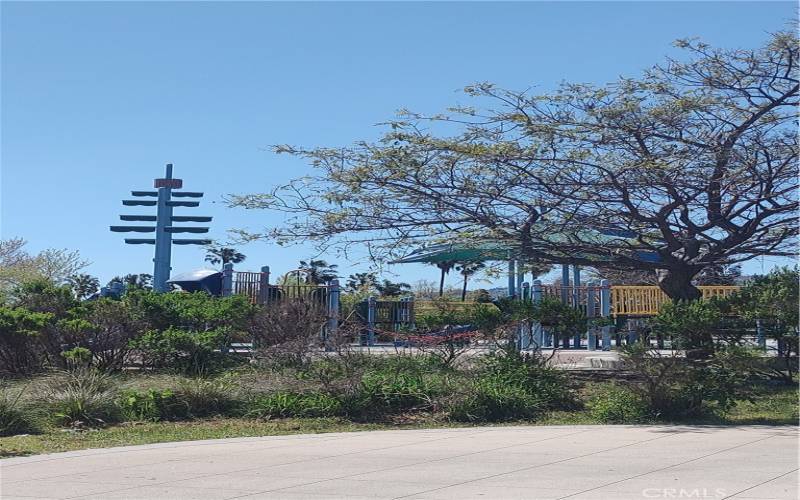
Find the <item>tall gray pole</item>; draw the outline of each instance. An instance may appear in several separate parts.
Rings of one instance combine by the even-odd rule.
[[[169,279],[171,271],[171,256],[172,234],[166,231],[166,227],[172,225],[172,208],[168,203],[171,199],[171,195],[172,188],[169,184],[158,188],[157,214],[156,225],[153,287],[156,292],[166,292],[168,289],[167,280]],[[171,180],[172,176],[173,164],[166,164],[166,179]]]
[[[569,291],[570,279],[569,264],[562,264],[562,278],[561,297],[562,303],[567,304],[569,300]]]

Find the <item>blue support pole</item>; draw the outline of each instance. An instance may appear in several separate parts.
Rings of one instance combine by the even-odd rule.
[[[569,301],[569,291],[570,279],[569,264],[563,264],[562,267],[561,293],[561,299],[562,303],[567,304]]]
[[[581,294],[579,288],[581,284],[580,267],[574,264],[573,269],[573,308],[580,308],[581,304]],[[582,332],[575,332],[573,342],[573,347],[578,350],[581,346]]]
[[[590,320],[595,317],[596,291],[595,283],[591,282],[587,284],[587,311],[586,315]],[[597,349],[596,331],[595,327],[591,326],[587,329],[587,343],[588,345],[587,349],[593,351]]]
[[[601,316],[607,319],[611,315],[610,292],[610,284],[608,280],[604,279],[600,281],[600,300]],[[602,326],[602,350],[609,351],[611,347],[611,326]]]
[[[515,289],[515,262],[513,258],[509,255],[508,266],[508,296],[513,298],[516,294]]]
[[[157,292],[164,292],[168,291],[167,279],[169,280],[171,269],[171,256],[172,236],[172,232],[167,232],[166,228],[171,225],[171,220],[173,208],[170,204],[172,188],[168,186],[158,187],[157,211],[155,243],[154,269],[153,280],[153,289]],[[166,179],[172,179],[172,174],[173,164],[166,164]]]

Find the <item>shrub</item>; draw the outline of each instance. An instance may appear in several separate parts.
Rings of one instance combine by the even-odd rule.
[[[223,415],[237,412],[239,405],[238,392],[230,379],[226,377],[216,378],[192,378],[179,381],[174,391],[176,400],[183,408],[187,417],[202,417],[214,415]]]
[[[186,374],[201,375],[215,371],[224,366],[226,361],[233,359],[224,352],[227,342],[227,338],[224,331],[217,330],[203,331],[191,331],[171,327],[165,330],[150,330],[140,337],[131,341],[131,347],[137,350],[144,366],[160,369],[167,369]]]
[[[51,318],[51,314],[35,313],[23,308],[16,308],[0,307],[0,372],[17,375],[29,374],[41,370],[44,364],[45,358],[43,348],[40,342],[40,337]]]
[[[538,397],[532,395],[522,387],[514,385],[509,385],[501,379],[493,377],[485,377],[478,380],[473,384],[469,393],[451,406],[449,414],[451,419],[458,421],[473,422],[498,422],[522,419],[532,419],[545,409],[543,403]]]
[[[641,344],[624,347],[623,354],[627,368],[637,375],[638,380],[631,387],[647,405],[650,414],[657,418],[676,419],[696,416],[713,411],[726,411],[734,405],[737,399],[749,397],[749,386],[748,381],[753,363],[753,355],[746,349],[731,347],[720,349],[710,357],[700,359],[684,358],[675,353],[664,355]]]
[[[83,368],[88,368],[91,362],[92,354],[89,349],[81,347],[76,347],[60,353],[67,362],[67,366],[72,369]]]
[[[654,332],[673,337],[674,348],[690,350],[686,355],[690,357],[694,354],[705,356],[712,352],[714,347],[714,332],[719,327],[722,317],[718,304],[713,301],[705,301],[698,300],[686,302],[670,302],[663,305],[658,314],[651,319],[650,323]]]
[[[649,414],[647,405],[639,395],[627,388],[614,384],[607,384],[590,399],[588,406],[591,415],[597,422],[614,424],[637,423],[646,420]]]
[[[259,308],[254,316],[250,329],[257,353],[260,359],[278,366],[300,367],[308,364],[316,347],[321,344],[323,330],[327,321],[326,310],[322,305],[312,300],[284,300]]]
[[[248,402],[246,416],[265,419],[274,418],[301,417],[327,417],[339,415],[342,411],[342,405],[340,400],[328,394],[317,392],[302,393],[278,392],[257,397]]]
[[[174,392],[168,389],[160,390],[150,389],[145,391],[128,390],[123,392],[117,401],[122,420],[135,422],[169,420],[186,417],[185,406],[180,404]]]
[[[510,348],[504,351],[487,355],[480,360],[481,365],[470,384],[459,400],[451,406],[450,417],[456,420],[481,421],[504,421],[518,419],[530,419],[550,410],[572,408],[577,402],[564,374],[548,366],[539,353],[520,353]]]
[[[77,314],[79,320],[75,322],[75,326],[83,330],[78,344],[91,352],[91,364],[101,370],[121,370],[128,361],[131,349],[131,340],[139,336],[144,331],[145,320],[138,318],[128,302],[103,298],[93,301],[84,303]]]
[[[19,390],[14,393],[9,389],[5,387],[0,387],[0,436],[8,436],[32,432],[36,430],[33,422],[33,417],[22,398],[25,388]]]
[[[48,416],[57,424],[74,427],[89,427],[102,425],[113,421],[118,417],[117,404],[117,393],[113,387],[112,379],[107,375],[92,369],[80,369],[73,371],[60,373],[40,381],[35,399],[38,404],[48,412]]]

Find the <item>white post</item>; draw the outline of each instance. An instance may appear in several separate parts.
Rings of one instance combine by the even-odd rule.
[[[233,293],[233,264],[229,262],[223,265],[222,278],[222,296],[231,296]]]
[[[519,350],[525,350],[530,348],[532,343],[531,333],[533,324],[532,326],[528,321],[521,321],[518,332],[519,340]],[[530,297],[530,284],[527,282],[523,282],[520,286],[521,291],[520,298],[521,301],[527,301]]]
[[[607,319],[611,315],[610,292],[610,287],[609,282],[606,278],[600,281],[600,300],[601,316]],[[602,326],[602,350],[609,351],[611,346],[611,326]]]

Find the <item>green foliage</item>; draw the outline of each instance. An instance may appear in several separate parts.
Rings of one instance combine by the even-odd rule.
[[[66,360],[70,368],[85,368],[89,366],[91,362],[92,354],[89,349],[82,347],[75,347],[61,353],[63,358]]]
[[[622,424],[633,424],[647,420],[649,413],[647,405],[639,395],[629,389],[616,384],[606,384],[590,399],[587,405],[593,419],[601,423]]]
[[[144,391],[130,390],[123,391],[117,401],[122,420],[132,422],[171,420],[185,416],[185,406],[180,404],[174,392],[168,389],[159,390],[155,389],[149,389]]]
[[[702,359],[696,359],[681,357],[676,354],[663,355],[640,344],[626,346],[623,352],[627,368],[637,375],[637,381],[630,387],[646,402],[650,414],[655,417],[670,419],[693,417],[713,412],[724,412],[730,410],[738,399],[745,399],[750,396],[749,385],[754,358],[752,351],[739,347],[724,347],[719,349],[710,356]]]
[[[204,292],[184,293],[158,293],[146,290],[136,290],[127,294],[125,299],[136,313],[149,324],[150,329],[163,330],[171,327],[194,331],[221,330],[233,336],[245,330],[253,308],[246,296],[236,295],[228,297],[214,297]]]
[[[557,338],[570,338],[576,334],[584,332],[587,326],[587,321],[584,313],[580,310],[570,306],[553,297],[544,297],[538,301],[521,301],[510,298],[502,299],[496,303],[506,321],[522,321],[539,322],[551,332]]]
[[[503,352],[490,354],[481,359],[482,366],[461,400],[454,404],[450,411],[451,418],[463,421],[484,421],[493,422],[520,419],[532,419],[546,411],[558,409],[569,409],[575,405],[575,397],[564,374],[548,366],[543,358],[538,355],[517,352],[510,349]]]
[[[34,425],[32,412],[26,406],[22,398],[24,394],[25,388],[20,389],[13,393],[12,390],[6,387],[0,387],[0,436],[8,436],[32,432],[36,430]]]
[[[174,390],[177,400],[183,407],[187,416],[191,418],[233,414],[238,412],[240,404],[240,396],[233,380],[226,376],[212,378],[198,377],[180,380]]]
[[[229,357],[222,352],[227,344],[226,332],[222,330],[194,331],[170,327],[164,330],[152,330],[145,332],[142,336],[131,341],[131,347],[137,350],[141,357],[143,365],[153,368],[174,370],[182,373],[200,375],[208,373],[221,368]]]
[[[49,416],[56,424],[74,427],[91,427],[103,425],[117,420],[118,414],[116,403],[117,393],[112,380],[109,376],[95,370],[80,369],[51,376],[40,382],[36,396],[40,405],[47,409]]]
[[[722,318],[719,306],[715,301],[705,301],[698,300],[686,302],[681,301],[664,304],[658,314],[651,319],[650,323],[654,332],[667,336],[672,336],[675,347],[685,349],[713,350],[713,334],[719,328]]]
[[[47,324],[51,321],[52,315],[48,313],[35,313],[22,308],[12,308],[0,306],[0,372],[18,375],[32,373],[43,369],[44,355],[40,338]]]
[[[339,415],[342,411],[342,405],[341,400],[327,394],[319,392],[298,393],[286,392],[281,391],[255,398],[248,402],[246,415],[260,419],[298,417],[327,417]]]

